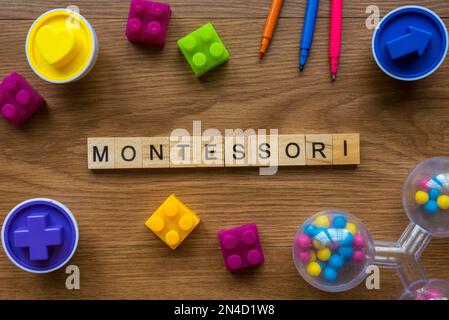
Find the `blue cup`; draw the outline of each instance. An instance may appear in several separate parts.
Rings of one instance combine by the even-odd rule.
[[[386,15],[379,24],[376,29],[373,36],[372,47],[374,57],[378,65],[385,73],[394,78],[405,81],[413,81],[425,78],[437,70],[443,62],[447,54],[449,41],[446,26],[439,16],[432,11],[426,8],[418,6],[405,6],[394,10]]]
[[[66,264],[71,258],[75,252],[78,244],[79,234],[76,220],[68,208],[56,201],[50,199],[40,198],[27,200],[19,204],[9,212],[4,222],[1,235],[3,247],[8,257],[12,263],[23,270],[33,273],[48,273],[57,270]]]

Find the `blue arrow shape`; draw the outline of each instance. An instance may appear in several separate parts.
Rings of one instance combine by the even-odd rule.
[[[386,46],[392,60],[396,60],[407,56],[411,54],[416,53],[420,56],[424,53],[429,44],[433,34],[424,30],[409,26],[407,31],[408,33],[387,43]]]

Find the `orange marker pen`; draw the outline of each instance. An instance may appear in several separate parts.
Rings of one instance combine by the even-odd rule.
[[[263,33],[260,47],[259,54],[260,59],[262,59],[267,51],[270,43],[272,39],[273,35],[280,12],[284,0],[272,0],[272,2],[265,25]]]

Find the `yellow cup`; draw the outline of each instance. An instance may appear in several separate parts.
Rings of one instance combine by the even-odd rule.
[[[67,83],[77,81],[89,73],[95,64],[99,50],[98,39],[95,31],[89,22],[77,12],[63,8],[47,11],[37,18],[30,28],[27,36],[26,45],[26,56],[29,64],[32,69],[38,76],[47,81],[53,83]]]

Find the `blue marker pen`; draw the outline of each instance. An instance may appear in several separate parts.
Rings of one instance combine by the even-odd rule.
[[[310,49],[312,45],[314,33],[318,10],[319,4],[319,0],[308,0],[303,29],[300,50],[300,60],[299,67],[300,71],[303,71],[306,64]]]

